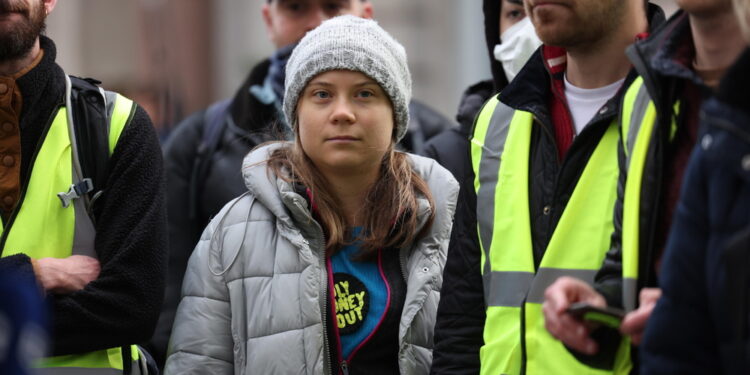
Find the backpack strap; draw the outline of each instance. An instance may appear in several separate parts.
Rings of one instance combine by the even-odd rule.
[[[214,103],[204,111],[202,134],[201,142],[198,147],[196,157],[194,161],[189,183],[189,217],[193,219],[197,218],[198,196],[200,192],[200,185],[204,180],[210,168],[210,161],[212,156],[218,147],[221,137],[226,126],[226,121],[231,99],[226,99]]]
[[[116,97],[113,93],[107,92],[97,86],[100,82],[92,79],[84,79],[72,76],[66,76],[66,101],[68,130],[71,141],[74,174],[73,183],[68,192],[58,194],[64,208],[68,206],[77,198],[83,199],[86,211],[93,221],[94,217],[91,209],[96,199],[102,194],[107,175],[106,169],[110,154],[109,145],[109,127],[111,115]]]

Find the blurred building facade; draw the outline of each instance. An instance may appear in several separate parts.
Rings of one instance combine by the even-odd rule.
[[[47,34],[58,44],[58,61],[69,74],[94,77],[103,81],[106,87],[125,93],[144,105],[160,128],[169,128],[186,116],[218,99],[231,96],[254,65],[271,54],[273,46],[267,37],[260,10],[265,0],[67,0],[59,4],[48,20]],[[484,39],[482,0],[371,0],[374,5],[376,19],[406,47],[414,80],[414,96],[428,103],[446,116],[453,118],[463,89],[475,82],[490,76]],[[673,0],[656,0],[670,12],[674,11]]]

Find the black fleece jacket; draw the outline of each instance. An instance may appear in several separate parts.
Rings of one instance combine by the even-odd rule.
[[[138,107],[130,123],[125,127],[107,165],[108,177],[104,186],[105,192],[95,205],[96,229],[95,249],[101,264],[101,272],[98,278],[79,291],[70,294],[46,296],[52,313],[52,355],[81,353],[133,344],[147,340],[154,329],[163,297],[166,260],[166,220],[162,160],[158,140],[150,119],[144,110]],[[51,39],[41,36],[41,47],[45,53],[40,63],[17,81],[23,100],[20,122],[22,151],[21,174],[22,190],[26,188],[35,156],[58,109],[64,105],[65,86],[64,71],[55,63],[56,49]],[[33,273],[29,257],[20,254],[0,260],[0,272],[6,267]]]

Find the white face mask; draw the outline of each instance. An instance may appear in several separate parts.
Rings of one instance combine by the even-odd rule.
[[[501,36],[501,44],[496,45],[494,49],[494,58],[501,63],[509,82],[515,77],[531,56],[542,43],[536,34],[534,27],[528,16],[506,30]]]

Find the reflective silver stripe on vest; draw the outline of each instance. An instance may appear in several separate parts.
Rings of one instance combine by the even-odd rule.
[[[82,197],[74,200],[73,205],[75,212],[74,234],[72,248],[72,255],[83,255],[93,257],[98,259],[94,246],[96,232],[92,221],[86,210],[86,204],[85,197]],[[74,181],[80,181],[75,178],[75,169],[74,172]]]
[[[647,109],[651,102],[651,98],[648,92],[646,85],[642,84],[640,87],[638,92],[634,101],[630,124],[629,124],[626,144],[627,148],[627,161],[626,166],[629,167],[630,158],[641,126]]]
[[[500,166],[500,159],[503,152],[509,129],[515,110],[499,101],[492,115],[485,138],[479,168],[479,180],[480,184],[477,194],[477,202],[483,202],[482,208],[477,207],[477,217],[479,229],[479,235],[485,254],[484,275],[490,274],[491,268],[489,255],[493,233],[494,221],[495,194]],[[485,183],[492,180],[493,184]],[[485,294],[488,289],[486,285]]]
[[[567,269],[547,268],[540,268],[537,273],[527,298],[527,302],[540,304],[544,302],[544,291],[559,278],[563,276],[568,276],[576,278],[592,285],[598,270]]]
[[[637,296],[637,280],[632,278],[623,278],[623,291],[622,289],[623,297],[623,303],[625,311],[629,312],[635,310],[636,306]]]
[[[488,306],[515,307],[521,307],[524,301],[531,303],[536,303],[540,304],[544,302],[544,293],[546,289],[560,277],[567,276],[577,278],[591,285],[592,285],[595,277],[598,270],[565,269],[549,268],[540,268],[535,275],[525,272],[492,272],[485,275],[485,296]],[[491,292],[489,296],[486,293]]]
[[[534,274],[530,272],[507,272],[491,271],[483,276],[485,287],[484,291],[487,307],[493,306],[508,307],[520,307],[525,299],[534,279]]]
[[[117,93],[110,91],[102,90],[100,87],[100,90],[104,92],[105,103],[107,122],[107,124],[111,124],[112,120],[113,111],[114,109],[117,96]],[[110,127],[111,126],[107,126],[107,139],[109,139]]]

